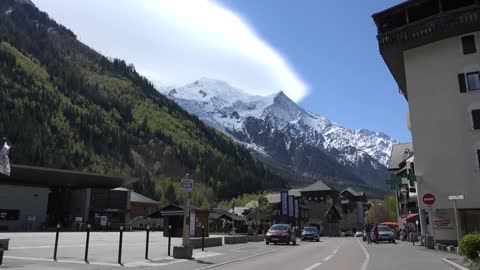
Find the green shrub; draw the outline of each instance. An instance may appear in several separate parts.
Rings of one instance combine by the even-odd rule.
[[[480,234],[469,234],[464,236],[460,243],[460,253],[468,258],[472,260],[478,259],[478,253],[480,250]]]

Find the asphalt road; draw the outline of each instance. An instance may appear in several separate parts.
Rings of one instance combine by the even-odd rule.
[[[275,252],[243,261],[226,264],[215,269],[243,270],[262,269],[297,269],[301,270],[326,269],[358,269],[360,270],[366,259],[365,254],[360,245],[354,238],[327,238],[318,243],[314,242],[300,242],[298,245],[284,248]]]
[[[122,259],[123,265],[117,264],[118,246],[118,233],[95,232],[92,236],[89,263],[83,262],[85,233],[63,233],[60,238],[57,263],[52,260],[54,233],[28,233],[0,234],[0,238],[11,237],[11,249],[5,252],[4,263],[0,269],[36,269],[40,270],[63,269],[120,269],[124,268],[137,269],[190,270],[223,269],[238,270],[242,269],[249,270],[324,270],[328,269],[367,270],[443,270],[452,269],[441,260],[446,257],[455,257],[459,259],[458,255],[432,251],[418,246],[412,246],[411,243],[402,242],[395,245],[386,243],[368,245],[357,238],[322,238],[320,242],[305,242],[297,241],[297,245],[267,245],[263,242],[258,242],[207,248],[205,253],[198,249],[194,251],[194,260],[179,260],[167,256],[166,244],[167,239],[159,232],[151,233],[150,260],[144,260],[145,244],[145,232],[133,232],[125,233],[124,238],[125,243]],[[173,245],[180,244],[181,239],[173,239]]]

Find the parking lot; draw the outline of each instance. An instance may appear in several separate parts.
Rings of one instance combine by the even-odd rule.
[[[163,236],[163,232],[150,232],[149,251],[149,260],[145,260],[145,253],[146,231],[124,232],[123,236],[122,259],[122,265],[118,265],[119,232],[91,232],[89,249],[88,264],[84,260],[86,236],[86,232],[60,232],[57,255],[57,263],[53,260],[55,237],[55,232],[41,233],[0,233],[0,238],[10,238],[10,248],[4,255],[4,264],[1,268],[32,269],[117,269],[119,267],[135,268],[184,269],[196,269],[248,257],[271,252],[284,248],[289,246],[267,246],[262,242],[257,242],[244,244],[230,245],[208,248],[203,252],[199,249],[194,249],[194,260],[180,260],[168,256],[168,238]],[[171,238],[172,246],[181,245],[182,238]]]

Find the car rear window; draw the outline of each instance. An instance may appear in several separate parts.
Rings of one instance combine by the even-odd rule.
[[[389,231],[391,230],[387,227],[380,227],[379,225],[378,230],[379,231],[384,231],[382,232]]]
[[[289,226],[285,225],[273,225],[271,228],[271,230],[278,231],[283,231],[288,230]]]
[[[313,232],[317,231],[318,230],[314,227],[306,227],[305,226],[304,231]]]

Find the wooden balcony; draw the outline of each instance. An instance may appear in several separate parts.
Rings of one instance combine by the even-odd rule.
[[[433,39],[441,39],[447,37],[444,35],[454,32],[466,32],[470,29],[473,31],[480,29],[480,6],[471,6],[473,7],[464,8],[457,10],[443,13],[417,21],[395,29],[383,33],[379,33],[377,37],[379,44],[381,50],[388,47],[410,47],[408,43],[415,44],[419,44],[422,39],[428,42]]]

